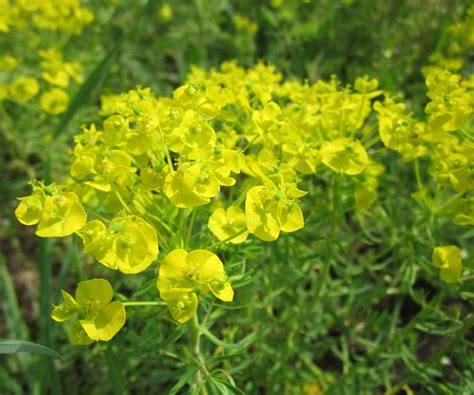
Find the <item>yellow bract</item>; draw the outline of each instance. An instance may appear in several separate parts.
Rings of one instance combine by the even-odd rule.
[[[166,195],[176,207],[187,208],[208,204],[213,197],[220,193],[220,186],[230,186],[235,184],[235,180],[230,175],[230,168],[215,161],[203,161],[199,163],[184,163],[175,171],[171,171],[166,177],[164,183],[164,190]]]
[[[25,103],[32,99],[39,91],[39,85],[37,80],[31,77],[21,76],[14,79],[9,88],[9,94],[12,99],[17,101],[21,103]]]
[[[63,89],[54,88],[48,91],[47,91],[41,95],[40,103],[43,110],[48,113],[53,115],[57,115],[66,111],[69,101],[69,96]]]
[[[440,269],[440,278],[447,283],[455,283],[459,281],[461,275],[462,267],[461,255],[461,251],[458,247],[453,245],[447,246],[441,246],[434,248],[432,258],[433,266]]]
[[[109,282],[103,279],[94,279],[85,281],[79,283],[76,290],[75,299],[68,293],[62,289],[63,303],[54,307],[51,316],[55,321],[60,322],[66,321],[71,319],[77,315],[79,319],[73,323],[70,333],[71,342],[77,345],[86,345],[96,341],[109,341],[118,333],[125,323],[126,317],[125,309],[122,303],[118,301],[111,302],[113,295],[113,290]]]
[[[223,264],[218,256],[206,250],[196,250],[189,252],[182,249],[177,249],[170,252],[165,258],[160,266],[157,284],[161,297],[168,305],[172,314],[174,319],[181,323],[190,319],[195,313],[197,308],[198,302],[197,294],[205,293],[211,291],[218,299],[228,302],[232,301],[234,293],[226,275]]]
[[[364,171],[368,164],[368,156],[366,150],[359,141],[349,138],[341,138],[328,142],[324,142],[321,148],[322,163],[337,173],[344,173],[350,175],[357,175]]]
[[[246,217],[244,211],[235,206],[230,206],[227,210],[220,208],[216,209],[209,218],[208,225],[209,228],[216,237],[221,241],[228,240],[226,241],[234,244],[238,244],[242,243],[246,240],[248,235]],[[238,235],[235,237],[231,236]]]
[[[430,186],[419,172],[419,161],[414,162],[419,189],[412,194],[423,204],[429,202],[432,214],[447,211],[458,225],[472,225],[474,221],[473,177],[474,145],[468,128],[473,105],[472,80],[463,81],[455,74],[437,70],[427,75],[429,103],[425,108],[429,122],[420,122],[400,103],[378,89],[378,82],[366,76],[355,80],[354,87],[344,86],[334,78],[314,83],[284,80],[274,67],[260,63],[247,71],[231,61],[209,72],[194,67],[183,85],[177,88],[170,97],[156,97],[149,88],[140,88],[115,96],[105,96],[100,114],[105,117],[102,124],[86,126],[74,139],[69,178],[62,187],[34,183],[33,195],[21,198],[15,214],[24,225],[38,225],[37,234],[42,237],[63,236],[76,232],[81,236],[85,251],[106,267],[129,274],[145,271],[158,257],[158,235],[162,246],[171,250],[160,265],[157,286],[174,319],[182,324],[196,315],[200,294],[211,293],[222,301],[232,301],[234,293],[219,256],[201,248],[190,252],[175,246],[206,245],[208,234],[202,238],[202,218],[209,210],[197,207],[215,203],[207,223],[209,231],[223,243],[239,244],[247,240],[249,233],[264,241],[274,241],[284,232],[295,232],[305,226],[300,200],[306,193],[298,188],[302,176],[318,173],[317,181],[308,188],[321,193],[319,199],[335,196],[331,209],[342,208],[341,216],[351,205],[360,213],[370,210],[376,199],[379,179],[385,168],[375,160],[386,154],[382,145],[401,154],[403,161],[411,161],[430,154],[429,172],[436,182],[437,195],[431,200]],[[111,301],[113,290],[102,283],[80,283],[75,298],[63,291],[64,303],[53,312],[54,320],[65,321],[78,314],[79,320],[71,327],[71,338],[78,344],[110,339],[124,323],[123,305]],[[54,85],[41,95],[41,105],[47,113],[58,114],[67,108],[67,94],[61,90],[72,80],[81,81],[79,64],[65,62],[58,51],[40,51],[43,84]],[[432,257],[444,281],[453,282],[459,280],[461,269],[459,249],[453,246],[436,247]],[[25,102],[38,93],[37,80],[19,76],[13,83],[0,86],[0,97]],[[5,57],[0,67],[12,69],[17,61]],[[58,30],[44,14],[37,23]],[[236,25],[240,30],[248,28],[250,22],[236,18]],[[79,197],[94,219],[86,224],[86,214]],[[382,92],[385,98],[372,103]],[[46,9],[33,5],[40,13]],[[239,208],[245,200],[245,210]]]
[[[82,229],[82,234],[85,252],[92,254],[101,263],[105,266],[115,270],[117,269],[126,274],[133,274],[141,272],[150,266],[151,263],[157,259],[159,247],[158,240],[155,229],[149,224],[139,217],[133,216],[117,217],[110,222],[108,231],[103,223],[98,220],[91,221]]]
[[[279,237],[280,231],[287,232],[293,232],[304,227],[304,220],[302,212],[295,199],[306,194],[296,189],[289,189],[285,192],[276,190],[272,188],[264,186],[254,186],[247,193],[245,207],[245,212],[248,231],[263,241],[274,241]]]
[[[35,187],[32,195],[27,197],[19,198],[20,202],[15,212],[15,214],[20,222],[26,225],[33,225],[38,224],[36,235],[43,237],[62,237],[67,236],[81,229],[85,224],[87,219],[87,215],[76,194],[72,192],[63,192],[54,184],[48,188],[40,187]],[[50,194],[45,193],[46,188]]]

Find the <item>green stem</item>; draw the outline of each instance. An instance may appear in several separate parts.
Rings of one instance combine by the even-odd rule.
[[[213,249],[232,240],[247,231],[247,229],[245,228],[235,234],[225,239],[218,242],[212,244],[205,248],[208,249]]]
[[[415,159],[414,164],[415,173],[418,190],[421,191],[423,190],[423,185],[421,179],[419,164],[419,160],[417,159]]]
[[[191,337],[191,350],[193,355],[198,362],[200,369],[196,373],[195,378],[195,382],[196,388],[201,388],[203,393],[207,394],[207,391],[204,386],[204,382],[202,372],[204,371],[208,376],[209,374],[206,368],[204,359],[201,353],[200,340],[202,333],[199,323],[197,311],[191,322],[192,326]]]
[[[318,283],[315,292],[315,298],[317,298],[320,294],[324,293],[326,285],[329,279],[329,268],[334,256],[334,242],[336,234],[337,223],[338,215],[338,205],[339,183],[339,175],[335,174],[333,179],[332,196],[331,222],[330,229],[329,238],[327,241],[327,256],[323,264],[323,268],[322,277]]]
[[[472,142],[474,142],[474,136],[472,136],[469,132],[462,129],[458,129],[458,132],[464,137],[468,140]]]
[[[112,185],[112,187],[114,191],[117,198],[121,204],[122,206],[128,214],[132,214],[132,211],[128,205],[124,200],[120,193],[115,185]]]
[[[86,279],[81,263],[79,256],[79,254],[77,244],[77,240],[74,236],[72,238],[73,259],[73,260],[78,274],[81,281],[83,281]]]
[[[199,47],[201,54],[201,65],[203,68],[207,68],[207,49],[206,40],[205,25],[204,18],[203,5],[202,0],[196,0],[194,1],[197,12],[197,18],[199,29]]]
[[[180,236],[180,248],[185,248],[185,237],[186,233],[185,228],[185,220],[184,216],[185,212],[185,209],[179,209],[179,222],[180,228],[179,232]]]
[[[171,172],[172,171],[174,170],[172,161],[169,150],[165,142],[164,133],[161,127],[161,123],[160,125],[159,123],[158,128],[160,132],[162,142],[165,153],[166,159],[170,168]]]
[[[188,226],[187,236],[186,237],[185,242],[185,246],[191,245],[190,244],[193,230],[196,217],[197,213],[197,208],[192,208],[192,212],[190,222]]]
[[[363,107],[364,104],[366,99],[366,95],[365,91],[362,95],[361,103],[358,110],[357,120],[355,124],[356,129],[357,127],[357,126],[361,119]],[[358,129],[361,129],[363,125],[363,123],[360,128]]]

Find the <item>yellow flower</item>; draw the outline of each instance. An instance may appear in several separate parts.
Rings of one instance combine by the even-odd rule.
[[[30,196],[19,198],[20,203],[15,212],[16,217],[22,224],[29,225],[33,225],[38,224],[36,235],[42,237],[65,237],[81,229],[85,224],[87,219],[87,215],[76,194],[72,192],[63,192],[54,184],[48,187],[34,187],[33,194]]]
[[[231,243],[236,244],[243,243],[247,238],[248,234],[245,213],[239,207],[231,206],[226,210],[222,208],[216,209],[209,218],[208,226],[211,231],[220,241],[227,240]],[[237,235],[237,236],[230,239],[233,235]]]
[[[116,270],[117,269],[126,274],[133,274],[141,272],[148,268],[152,262],[156,260],[158,255],[159,250],[158,241],[155,229],[140,217],[132,216],[126,217],[116,217],[110,222],[108,232],[102,223],[98,220],[92,221],[85,226],[82,232],[85,251],[94,255],[98,261],[108,268]]]
[[[459,281],[461,275],[462,267],[461,255],[461,251],[458,247],[453,245],[447,246],[441,246],[434,248],[433,252],[432,257],[433,266],[440,269],[440,277],[444,282],[449,283],[454,283]]]
[[[63,303],[54,307],[51,315],[52,319],[58,322],[63,322],[69,320],[77,315],[79,319],[72,325],[70,334],[71,342],[77,345],[86,345],[96,341],[109,341],[118,333],[125,323],[126,315],[124,305],[118,301],[111,302],[113,295],[113,290],[109,282],[103,279],[94,279],[85,281],[79,283],[75,293],[75,299],[68,293],[62,289]]]
[[[10,97],[15,100],[21,103],[25,103],[32,99],[39,91],[39,84],[37,80],[31,77],[24,76],[20,76],[15,78],[11,84],[9,90]]]
[[[14,70],[19,62],[19,59],[16,58],[9,54],[7,54],[0,58],[0,71],[10,71]]]
[[[285,190],[280,191],[264,186],[254,186],[247,193],[245,207],[245,212],[248,231],[263,241],[274,241],[279,237],[280,231],[287,232],[294,232],[304,227],[304,220],[302,212],[296,200],[297,198],[305,195],[305,192],[301,191],[294,187],[290,187]]]
[[[280,208],[276,199],[275,198],[275,191],[272,190],[264,186],[257,186],[250,189],[247,193],[245,207],[248,231],[264,241],[273,241],[278,238],[280,231],[279,217],[280,215]]]
[[[220,186],[230,186],[235,184],[235,180],[230,175],[230,169],[226,166],[218,162],[210,161],[204,161],[200,163],[182,163],[177,170],[169,172],[165,179],[164,188],[165,194],[175,206],[182,208],[188,208],[208,204],[211,198],[217,195],[220,191]]]
[[[361,187],[357,189],[356,189],[354,193],[356,209],[359,212],[363,212],[367,210],[374,203],[377,198],[377,194],[371,189],[365,187]]]
[[[158,11],[159,20],[160,19],[164,21],[168,21],[172,19],[173,17],[173,11],[169,3],[164,3],[160,8]]]
[[[365,149],[359,141],[351,138],[341,138],[328,142],[324,142],[321,148],[322,159],[322,163],[337,173],[344,173],[350,175],[357,175],[364,171],[367,166],[369,161],[367,153]]]
[[[159,289],[161,298],[167,303],[173,316],[173,318],[182,323],[190,319],[194,315],[197,308],[197,294],[212,292],[218,299],[228,302],[232,301],[234,293],[226,275],[223,264],[218,256],[206,250],[196,250],[189,252],[182,249],[175,249],[168,254],[160,265],[157,287]]]
[[[40,102],[42,109],[46,112],[53,115],[57,115],[63,113],[67,109],[69,101],[69,97],[67,93],[63,90],[58,88],[54,88],[45,92],[41,95]]]

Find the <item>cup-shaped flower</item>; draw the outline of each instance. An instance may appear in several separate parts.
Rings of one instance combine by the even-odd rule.
[[[67,192],[45,197],[42,217],[35,234],[41,237],[62,237],[70,235],[82,228],[85,224],[87,219],[87,215],[76,194],[72,192]]]
[[[289,233],[294,232],[304,227],[304,219],[303,214],[301,209],[296,201],[290,201],[282,201],[282,206],[280,214],[280,227],[281,231]]]
[[[69,98],[68,94],[63,90],[58,88],[54,88],[42,94],[40,100],[41,108],[46,112],[53,115],[57,115],[63,113],[67,108],[69,102]]]
[[[63,322],[72,319],[75,315],[79,319],[73,323],[70,333],[71,342],[77,345],[84,345],[92,343],[94,341],[108,341],[112,339],[125,324],[126,316],[125,309],[122,303],[118,301],[111,302],[113,295],[113,290],[109,282],[104,279],[93,279],[78,283],[74,298],[62,289],[63,303],[54,307],[51,315],[52,319],[58,322]]]
[[[195,164],[185,163],[179,167],[177,171],[173,171],[168,174],[165,179],[164,190],[166,195],[175,206],[182,208],[194,207],[210,203],[210,198],[218,194],[220,190],[220,186],[217,178],[212,176],[209,172],[204,172],[202,168],[199,164]]]
[[[25,103],[32,99],[39,91],[39,85],[38,81],[34,78],[25,76],[19,76],[14,79],[10,86],[9,93],[12,98],[13,99],[21,103]]]
[[[202,294],[210,291],[220,300],[228,302],[232,301],[234,293],[226,275],[223,264],[218,256],[206,250],[196,250],[189,252],[182,249],[175,249],[167,255],[160,266],[157,287],[163,300],[167,303],[174,318],[180,322],[184,322],[191,318],[196,310],[197,306],[197,293]]]
[[[190,319],[194,316],[197,310],[198,304],[198,296],[191,289],[185,288],[171,288],[173,289],[162,291],[160,294],[161,298],[166,302],[171,314],[173,318],[180,323],[184,323]]]
[[[248,231],[263,241],[273,241],[277,239],[280,233],[280,225],[279,221],[280,215],[280,206],[275,198],[275,191],[265,186],[254,186],[247,193],[245,205],[245,209]]]
[[[435,247],[433,251],[432,258],[433,266],[440,269],[440,277],[444,282],[449,283],[455,283],[459,281],[461,274],[462,268],[461,251],[458,247],[453,245],[443,246]]]
[[[77,195],[72,192],[63,192],[57,186],[53,185],[46,188],[35,186],[32,195],[23,198],[19,198],[20,203],[15,212],[16,216],[20,222],[26,225],[33,225],[38,224],[36,235],[42,237],[65,237],[79,230],[85,225],[87,218],[86,212],[82,206]],[[48,190],[48,194],[44,191]]]
[[[235,244],[239,244],[244,242],[248,238],[247,223],[244,211],[238,207],[234,206],[230,206],[226,211],[224,208],[219,208],[214,211],[210,217],[208,222],[208,226],[212,233],[221,241],[228,240],[226,241]],[[236,236],[232,238],[235,234]]]
[[[15,212],[15,214],[19,222],[25,225],[34,225],[39,223],[41,219],[43,211],[43,205],[44,197],[40,195],[34,195],[23,197],[18,199],[20,202]]]
[[[247,192],[245,210],[248,231],[263,241],[274,241],[279,237],[280,231],[287,232],[294,232],[304,227],[304,220],[302,211],[297,202],[298,197],[305,196],[306,192],[300,190],[293,184],[284,184],[284,190],[279,190],[265,186],[257,186],[253,187]]]
[[[367,152],[360,142],[351,138],[340,138],[336,140],[324,142],[321,148],[322,162],[326,166],[338,173],[344,173],[350,175],[357,175],[364,171],[369,162]]]
[[[154,228],[140,217],[131,216],[125,217],[116,217],[110,222],[107,236],[103,240],[105,249],[97,251],[95,255],[99,262],[112,269],[117,269],[126,274],[133,274],[141,272],[147,268],[151,263],[157,259],[159,250],[157,234]],[[103,228],[99,225],[94,225],[94,229],[100,237],[103,237]],[[89,248],[93,248],[93,245],[89,244]]]
[[[84,252],[93,255],[100,261],[100,260],[110,248],[111,242],[106,226],[99,220],[94,220],[87,223],[84,227],[81,232],[84,248]]]

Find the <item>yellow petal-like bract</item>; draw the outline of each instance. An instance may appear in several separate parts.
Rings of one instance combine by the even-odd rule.
[[[322,163],[337,173],[344,173],[350,175],[356,175],[364,171],[368,164],[368,156],[366,150],[359,141],[349,138],[341,138],[328,142],[324,142],[321,148]]]
[[[220,208],[216,209],[209,218],[208,225],[209,228],[216,237],[221,241],[227,240],[229,242],[235,244],[243,243],[247,238],[248,234],[245,213],[239,208],[235,206],[230,206],[227,210]],[[231,237],[235,235],[238,236]]]
[[[77,195],[73,192],[64,192],[60,190],[54,185],[47,188],[36,186],[31,196],[19,198],[20,202],[15,212],[15,214],[20,222],[26,225],[33,225],[38,224],[36,235],[43,237],[63,237],[68,236],[81,229],[85,224],[87,220],[87,215]],[[49,193],[44,192],[47,189]]]
[[[227,278],[222,261],[220,260],[218,256],[206,250],[196,250],[189,252],[182,249],[175,249],[169,253],[161,263],[157,283],[157,287],[163,300],[167,303],[174,319],[181,323],[191,319],[197,309],[198,299],[197,294],[211,292],[219,299],[228,302],[233,300],[233,290]]]
[[[126,316],[124,305],[118,301],[111,302],[113,295],[113,291],[112,287],[108,281],[104,279],[94,279],[85,281],[79,283],[76,290],[75,299],[66,291],[62,291],[63,299],[62,304],[54,307],[51,316],[56,322],[61,322],[69,320],[76,316],[81,319],[75,320],[71,328],[70,337],[72,343],[78,345],[86,345],[96,341],[109,341],[116,335],[125,324]]]
[[[461,274],[462,268],[461,251],[458,247],[453,245],[447,246],[439,246],[434,248],[432,256],[433,267],[440,269],[440,277],[444,282],[449,283],[455,283],[459,281]]]

